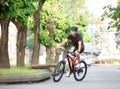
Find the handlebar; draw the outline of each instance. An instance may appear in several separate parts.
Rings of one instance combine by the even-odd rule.
[[[74,56],[75,56],[75,53],[73,52],[68,51],[63,48],[60,48],[60,50],[64,52],[69,53]]]
[[[69,53],[69,51],[67,51],[63,48],[60,48],[61,51]]]

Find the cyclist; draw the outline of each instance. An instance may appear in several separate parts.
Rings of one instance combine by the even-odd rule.
[[[71,30],[71,34],[63,41],[57,45],[57,48],[61,48],[67,41],[68,43],[68,40],[71,40],[72,43],[75,48],[74,48],[73,52],[74,52],[76,57],[78,60],[79,62],[80,60],[80,55],[78,54],[81,54],[84,50],[84,46],[85,48],[83,40],[81,35],[77,33],[78,29],[78,27],[74,26],[73,26],[69,29]],[[68,72],[66,76],[70,77],[68,76],[70,76],[70,71],[69,74]],[[73,56],[72,55],[72,57],[73,57]]]

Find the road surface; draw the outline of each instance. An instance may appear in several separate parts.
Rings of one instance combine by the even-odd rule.
[[[87,74],[84,80],[79,82],[75,80],[73,76],[72,77],[72,74],[70,78],[63,76],[62,80],[61,81],[56,83],[54,82],[53,82],[52,78],[48,80],[36,83],[30,83],[14,84],[0,85],[0,89],[120,89],[120,66],[91,66],[93,67],[89,67],[88,70]]]

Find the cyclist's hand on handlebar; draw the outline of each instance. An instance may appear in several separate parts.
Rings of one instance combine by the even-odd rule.
[[[56,48],[59,49],[61,48],[61,45],[59,43]]]
[[[60,51],[61,45],[59,43],[56,48],[56,53],[60,53]]]
[[[79,51],[77,50],[76,49],[75,54],[79,54]]]

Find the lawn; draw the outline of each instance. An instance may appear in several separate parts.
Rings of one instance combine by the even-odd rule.
[[[28,74],[26,75],[33,74],[41,74],[45,72],[45,70],[35,69],[30,69],[32,68],[28,65],[23,68],[18,68],[14,66],[13,66],[9,69],[0,68],[0,76],[14,75],[23,75]]]

